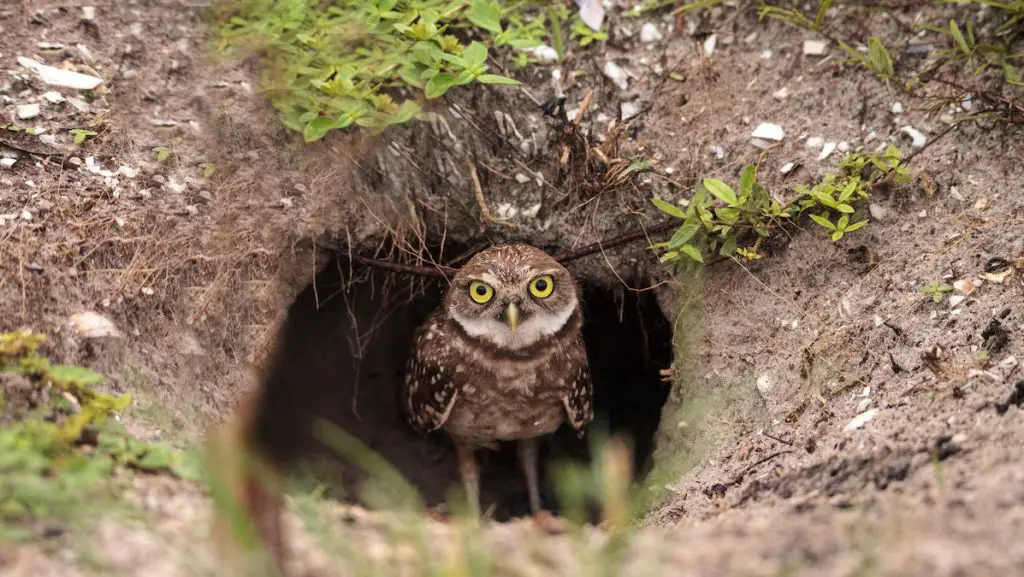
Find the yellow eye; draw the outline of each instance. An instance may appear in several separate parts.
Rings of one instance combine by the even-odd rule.
[[[469,288],[469,292],[472,299],[479,304],[484,304],[491,300],[493,296],[493,289],[487,284],[481,281],[472,281]]]
[[[536,298],[540,299],[545,298],[552,294],[554,287],[554,283],[552,277],[548,275],[541,275],[532,280],[529,286],[530,293]]]

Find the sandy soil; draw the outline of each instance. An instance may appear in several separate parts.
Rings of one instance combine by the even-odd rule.
[[[521,234],[556,252],[658,221],[647,200],[653,194],[675,201],[699,175],[736,180],[741,165],[758,157],[749,135],[761,121],[780,124],[787,137],[765,157],[761,177],[771,191],[822,177],[841,155],[819,160],[807,137],[872,149],[887,141],[912,150],[900,128],[910,124],[931,138],[944,131],[950,106],[931,114],[931,101],[897,92],[862,71],[836,65],[842,54],[831,44],[825,56],[803,56],[802,42],[815,36],[730,11],[714,11],[697,25],[717,34],[718,45],[710,59],[681,31],[651,45],[627,37],[576,64],[592,74],[567,92],[567,108],[576,108],[588,88],[596,90],[584,124],[600,135],[625,101],[649,105],[622,139],[620,156],[642,152],[660,162],[634,186],[567,198],[559,190],[579,190],[579,175],[565,174],[546,146],[557,140],[532,102],[552,95],[547,69],[524,74],[529,92],[452,96],[463,114],[448,124],[398,129],[388,142],[404,153],[377,157],[369,144],[341,135],[312,148],[306,171],[293,142],[267,115],[249,65],[207,59],[201,11],[190,4],[169,1],[98,6],[93,20],[82,20],[82,8],[29,2],[0,8],[1,122],[15,122],[20,104],[41,103],[40,116],[17,123],[46,129],[52,140],[19,133],[0,134],[0,153],[17,161],[0,173],[0,330],[26,326],[56,334],[58,356],[110,374],[113,388],[137,396],[126,421],[140,436],[187,442],[226,417],[252,383],[249,374],[285,308],[329,261],[328,246],[374,247],[384,237],[412,239],[396,252],[409,259],[428,254],[414,239],[445,229],[461,251]],[[659,296],[682,338],[674,366],[677,379],[662,413],[654,459],[667,469],[699,451],[691,470],[670,480],[668,498],[650,513],[624,553],[622,574],[763,575],[1024,575],[1024,550],[1015,546],[1024,526],[1024,413],[1019,406],[1024,352],[1024,201],[1013,187],[1024,180],[1020,129],[974,123],[949,134],[914,159],[915,183],[872,198],[871,224],[836,244],[814,229],[792,231],[758,263],[715,265],[682,295],[698,305],[677,318],[666,286]],[[192,575],[207,571],[205,496],[174,479],[139,477],[128,497],[146,512],[145,522],[98,521],[93,530],[17,548],[0,546],[0,575]],[[300,568],[335,573],[341,565],[331,555],[354,549],[375,562],[410,556],[387,546],[392,518],[336,504],[321,511],[331,537],[323,544],[300,527],[301,501],[292,517]],[[586,569],[566,537],[543,535],[527,522],[492,524],[485,533],[503,574],[537,575]],[[592,287],[622,293],[621,280],[643,287],[669,275],[640,245],[578,262],[573,271]],[[463,170],[452,165],[454,150],[489,145],[485,183],[491,208],[549,204],[557,216],[519,217],[520,230],[482,224]],[[106,81],[94,100],[64,89],[60,104],[41,98],[48,88],[15,62],[19,55],[98,74]],[[871,16],[840,9],[836,26],[858,40],[871,33],[898,36],[911,13]],[[525,140],[542,143],[520,155],[488,140],[497,110],[509,111]],[[96,310],[114,320],[125,338],[85,339],[66,320],[82,310]],[[620,90],[599,74],[610,57],[634,74],[629,91]],[[935,304],[918,289],[934,280],[971,282]],[[711,396],[713,410],[695,416],[684,411],[695,396]],[[448,525],[426,524],[438,544],[455,542]],[[519,186],[512,175],[531,171],[544,178],[542,186]],[[372,175],[352,158],[384,158],[385,169]],[[76,148],[68,131],[84,127],[99,133]],[[400,216],[411,196],[423,207],[418,220]],[[687,82],[659,82],[658,68],[684,73]],[[370,205],[385,212],[380,221],[357,218]],[[217,164],[213,179],[203,179],[203,163]],[[416,158],[440,169],[416,173]],[[432,156],[430,134],[447,143]],[[615,21],[637,34],[641,23]],[[429,471],[451,468],[441,456]],[[157,147],[170,149],[169,159],[157,160]]]

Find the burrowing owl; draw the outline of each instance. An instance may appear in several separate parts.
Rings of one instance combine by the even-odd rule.
[[[459,470],[473,516],[480,515],[479,480],[475,455],[476,448],[496,448],[498,441],[517,441],[520,461],[527,481],[531,508],[535,514],[540,508],[537,469],[537,437],[553,432],[566,421],[580,433],[592,418],[592,386],[581,330],[580,289],[570,273],[542,250],[526,245],[505,245],[489,248],[477,254],[455,274],[443,303],[417,330],[403,390],[407,420],[421,434],[442,428],[451,436],[457,451]]]

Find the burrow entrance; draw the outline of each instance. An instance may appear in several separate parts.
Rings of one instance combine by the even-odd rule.
[[[343,255],[338,255],[294,301],[279,335],[277,354],[265,374],[264,392],[255,423],[258,443],[273,456],[290,463],[314,454],[320,463],[337,454],[319,444],[308,431],[310,421],[319,416],[341,427],[394,466],[417,489],[428,506],[443,502],[451,488],[460,485],[452,444],[442,431],[423,438],[410,429],[400,413],[399,391],[415,328],[440,304],[445,283],[351,265]],[[634,466],[639,480],[649,469],[654,437],[669,390],[660,373],[672,363],[672,328],[662,313],[652,292],[613,291],[584,285],[584,334],[595,387],[595,419],[592,425],[612,434],[626,433],[634,446]],[[529,513],[525,482],[515,456],[515,448],[510,444],[497,451],[481,451],[481,495],[484,508],[494,505],[493,516],[500,520]],[[590,460],[588,441],[581,440],[565,425],[541,446],[542,497],[546,508],[557,511],[559,507],[547,474],[548,464],[559,458]],[[328,475],[318,474],[316,480],[329,486],[337,499],[358,500],[357,488],[364,476],[358,467],[342,463]]]

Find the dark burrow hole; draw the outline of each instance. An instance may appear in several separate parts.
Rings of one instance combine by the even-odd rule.
[[[324,484],[333,497],[358,502],[358,487],[365,479],[360,468],[338,457],[338,452],[319,443],[311,432],[310,423],[319,417],[339,426],[386,460],[417,488],[428,507],[443,502],[459,481],[453,447],[443,431],[422,438],[409,428],[400,412],[399,393],[414,330],[441,301],[445,282],[397,276],[377,269],[352,267],[343,256],[337,256],[293,302],[278,336],[277,351],[264,374],[263,391],[254,422],[257,445],[285,465],[318,463],[293,480],[303,490],[312,482]],[[672,332],[651,291],[614,293],[610,290],[583,285],[584,335],[594,382],[595,419],[588,430],[625,435],[634,447],[634,471],[639,481],[650,468],[655,435],[669,390],[660,373],[672,363]],[[526,485],[511,442],[494,451],[483,450],[477,455],[481,466],[481,498],[484,509],[494,505],[493,518],[500,520],[529,514]],[[589,462],[590,441],[581,439],[565,424],[541,445],[542,498],[545,508],[557,512],[559,508],[548,473],[551,464],[561,459]]]

